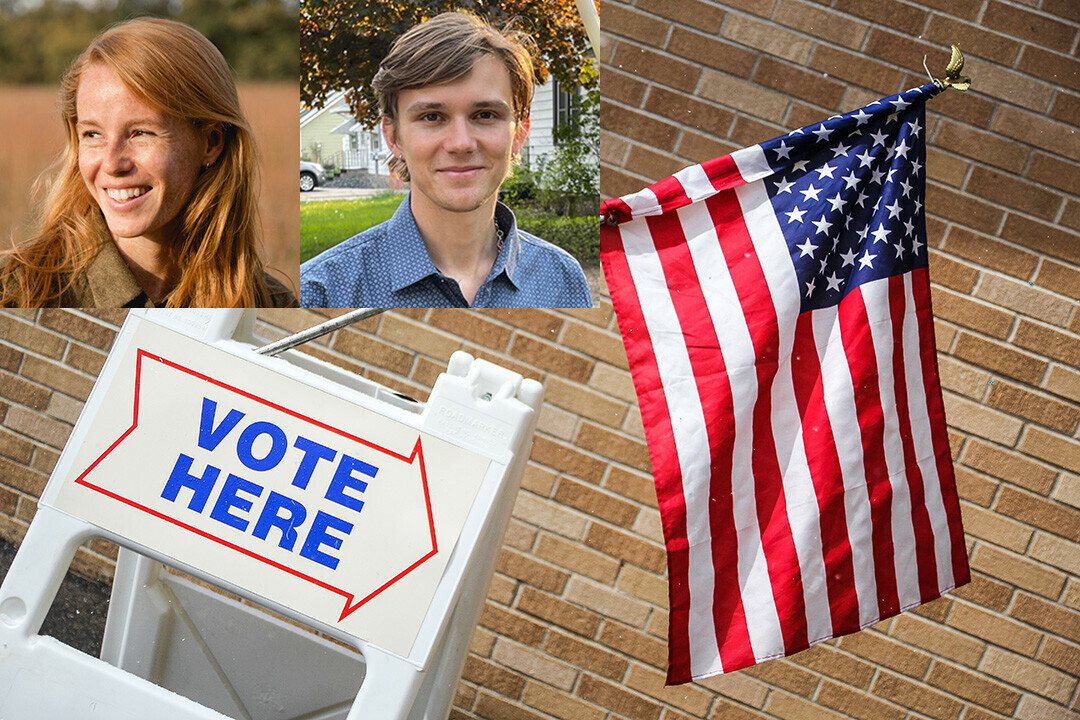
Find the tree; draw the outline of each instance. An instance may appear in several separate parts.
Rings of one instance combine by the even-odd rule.
[[[343,90],[355,116],[372,128],[378,121],[377,101],[370,85],[381,61],[389,51],[394,40],[413,26],[444,11],[468,10],[500,27],[512,21],[515,27],[531,34],[539,49],[536,81],[543,84],[551,72],[566,88],[595,84],[595,77],[585,69],[589,64],[587,37],[573,0],[303,0],[301,7],[301,100],[307,107],[320,106],[331,92]]]

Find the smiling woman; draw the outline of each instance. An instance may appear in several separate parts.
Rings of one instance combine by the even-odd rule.
[[[60,102],[67,132],[67,148],[45,203],[41,232],[24,247],[13,249],[0,272],[0,304],[8,306],[148,307],[162,305],[177,307],[291,306],[296,300],[286,288],[264,273],[256,248],[254,145],[227,65],[213,44],[192,28],[169,20],[141,19],[118,25],[97,38],[70,68],[62,83]]]

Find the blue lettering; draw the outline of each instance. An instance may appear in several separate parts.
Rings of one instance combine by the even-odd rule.
[[[292,552],[298,538],[297,529],[306,520],[307,512],[302,504],[275,491],[271,491],[255,525],[252,534],[259,539],[266,540],[271,528],[276,527],[281,531],[280,547]]]
[[[244,416],[244,413],[234,409],[230,411],[216,428],[213,425],[216,414],[217,402],[204,397],[203,401],[198,438],[198,446],[212,452]]]
[[[210,514],[211,518],[245,532],[249,524],[248,520],[231,514],[230,510],[235,507],[247,512],[251,510],[254,501],[238,496],[238,492],[245,492],[257,498],[262,494],[263,487],[233,474],[229,474]]]
[[[300,552],[301,556],[323,565],[331,569],[336,569],[339,559],[321,551],[321,547],[325,546],[335,549],[340,549],[344,538],[340,536],[332,535],[327,531],[331,529],[341,531],[347,536],[353,528],[352,524],[319,510],[315,518]]]
[[[360,499],[345,493],[345,488],[350,488],[362,493],[367,489],[369,483],[353,475],[355,470],[374,479],[378,469],[374,466],[343,453],[341,460],[325,495],[326,499],[359,512],[365,503]]]
[[[320,460],[332,460],[337,456],[337,451],[299,435],[293,445],[301,450],[304,454],[292,483],[293,485],[302,489],[306,489],[315,468]]]
[[[277,426],[267,421],[258,421],[252,423],[242,432],[237,445],[238,456],[242,463],[251,470],[260,471],[267,471],[277,466],[281,461],[287,449],[287,439],[285,433]],[[272,445],[262,458],[256,458],[252,451],[252,447],[257,438],[264,435],[271,437]]]
[[[184,454],[180,454],[161,495],[164,499],[175,502],[182,487],[189,487],[192,491],[192,498],[188,505],[189,509],[193,510],[198,513],[202,512],[220,473],[218,468],[208,465],[202,476],[195,476],[190,473],[193,458]]]

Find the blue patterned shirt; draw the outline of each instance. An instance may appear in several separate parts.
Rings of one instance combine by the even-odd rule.
[[[391,219],[350,238],[301,264],[301,305],[307,307],[469,307],[456,280],[441,273],[433,264],[410,208],[410,199],[407,195]],[[496,222],[504,234],[505,241],[487,278],[476,294],[472,307],[592,307],[590,291],[579,263],[563,249],[518,229],[512,211],[500,202],[496,207]]]

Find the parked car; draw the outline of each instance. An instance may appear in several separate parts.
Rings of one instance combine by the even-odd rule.
[[[312,190],[317,186],[326,183],[326,171],[321,164],[300,160],[300,190],[303,192],[308,192]]]

